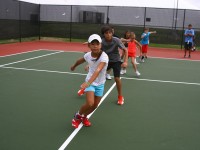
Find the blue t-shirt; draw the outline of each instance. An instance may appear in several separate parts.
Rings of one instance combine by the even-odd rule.
[[[185,33],[185,42],[193,42],[194,33],[194,30],[192,29],[186,29],[184,35]],[[192,34],[193,36],[186,36],[186,34]]]
[[[147,33],[143,33],[142,36],[144,36],[140,42],[142,45],[146,45],[149,44],[149,35],[152,33],[148,32]]]

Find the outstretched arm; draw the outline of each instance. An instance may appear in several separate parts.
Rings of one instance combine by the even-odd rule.
[[[130,42],[130,39],[126,39],[122,38],[120,39],[123,43],[126,42]]]
[[[84,82],[81,86],[81,88],[88,88],[86,87],[90,86],[91,83],[97,78],[99,74],[106,64],[105,62],[100,62],[96,69],[91,77],[88,81],[89,82]]]
[[[139,47],[140,51],[142,49],[142,45],[136,40],[135,39],[136,46]]]
[[[85,62],[85,59],[83,58],[81,58],[77,60],[73,66],[71,66],[71,71],[74,71],[77,66]]]
[[[153,34],[152,33],[154,34],[158,32],[154,31],[153,31],[149,33]]]
[[[124,53],[124,62],[122,63],[122,67],[127,67],[128,63],[128,52],[127,48],[125,48],[123,49]]]
[[[83,42],[85,43],[81,43],[84,45],[88,44],[88,42]]]
[[[142,39],[148,34],[145,33],[141,35],[141,39]]]

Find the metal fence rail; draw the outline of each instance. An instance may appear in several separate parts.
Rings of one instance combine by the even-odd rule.
[[[101,26],[105,24],[111,24],[115,29],[116,33],[119,37],[123,37],[124,32],[128,30],[135,32],[138,39],[143,31],[144,27],[148,27],[152,30],[157,30],[158,33],[151,38],[152,43],[180,45],[182,48],[183,40],[183,33],[185,28],[187,28],[188,24],[192,24],[195,31],[196,38],[198,39],[200,35],[200,11],[196,10],[176,9],[151,8],[141,7],[127,7],[93,6],[61,6],[43,5],[39,5],[17,1],[9,0],[2,0],[4,1],[0,7],[1,12],[0,15],[0,28],[5,30],[1,30],[0,40],[17,39],[21,42],[23,38],[32,37],[39,39],[42,37],[56,37],[69,39],[70,42],[73,39],[87,39],[88,35],[95,33],[100,33]],[[199,41],[197,39],[197,46]]]

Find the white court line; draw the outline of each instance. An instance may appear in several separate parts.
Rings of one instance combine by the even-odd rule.
[[[59,50],[45,49],[37,49],[39,50],[34,50],[18,53],[13,54],[2,56],[0,56],[0,58],[3,57],[7,57],[17,55],[28,53],[32,52],[41,51],[61,51],[65,52],[80,53],[85,53],[81,51],[69,51]],[[178,59],[180,58],[171,58],[161,57],[157,57],[149,56],[149,58],[162,59],[177,60],[192,61],[200,61],[200,60],[192,60],[185,58],[186,59],[182,58]],[[139,57],[138,55],[137,57]]]
[[[25,68],[11,67],[3,67],[1,68],[13,69],[20,70],[33,71],[41,72],[54,73],[67,74],[71,74],[75,75],[73,74],[77,75],[81,75],[86,76],[87,74],[76,73],[70,72],[55,71],[47,70],[43,70],[33,69]]]
[[[65,141],[58,150],[64,150],[66,148],[76,135],[81,129],[83,126],[81,123],[80,126],[71,133],[71,134]],[[44,70],[32,69],[24,68],[8,67],[2,66],[2,68],[17,69],[31,71],[35,71],[55,73],[73,74],[82,75],[87,75],[85,74],[76,73],[66,72],[56,71]],[[187,84],[194,85],[200,85],[200,83],[192,83],[184,82],[168,81],[156,80],[146,79],[130,78],[121,77],[124,79],[140,80],[143,81],[160,82],[165,83],[171,83],[184,84],[189,85]],[[114,88],[116,84],[114,83],[112,86],[102,98],[101,102],[100,102],[98,107],[96,108],[98,108],[108,95],[113,89]],[[95,111],[96,109],[89,115],[88,116],[89,119]]]
[[[40,51],[61,51],[66,52],[66,51],[60,50],[44,49],[36,49],[38,50],[33,50],[19,53],[12,54],[8,55],[0,56],[0,58],[3,57],[1,58],[5,57],[8,57],[18,55],[29,53]],[[68,52],[75,52],[73,51],[67,51]],[[80,53],[82,52],[77,52]]]
[[[38,50],[33,50],[19,53],[12,54],[8,55],[0,56],[0,58],[13,56],[18,55],[29,53],[40,51],[62,51],[60,50],[55,50],[41,49],[36,49]]]
[[[154,82],[167,83],[181,84],[190,85],[200,85],[200,83],[196,83],[186,82],[170,81],[164,80],[160,80],[146,79],[135,78],[121,77],[123,79],[129,79],[134,80],[147,81]]]
[[[198,85],[199,87],[200,83],[184,82],[172,81],[162,80],[146,79],[135,78],[121,77],[121,79],[135,80],[144,81],[154,82],[167,83],[179,84],[190,85]],[[26,68],[10,67],[3,67],[5,66],[1,67],[1,68],[10,69],[22,70],[31,71],[44,72],[51,73],[55,73],[66,74],[81,75],[86,76],[87,74],[78,73],[68,72],[57,71],[45,70],[32,69]]]
[[[83,75],[86,76],[86,74],[77,73],[67,72],[56,71],[44,70],[32,69],[24,68],[8,67],[3,67],[1,68],[15,69],[31,71],[37,71],[51,73],[69,74]],[[167,83],[185,84],[188,85],[200,85],[200,83],[196,83],[182,82],[170,81],[156,80],[146,79],[130,78],[122,77],[120,78],[126,79],[146,81],[156,82]],[[80,124],[78,128],[74,130],[61,146],[58,150],[64,150],[78,133],[81,129],[83,126],[83,124]],[[108,95],[113,89],[115,87],[116,83],[114,83],[111,87],[102,98],[102,99],[99,104],[97,108],[98,108]],[[88,116],[89,119],[95,111],[96,109],[89,115]]]
[[[64,51],[58,51],[60,52],[56,52],[48,54],[42,55],[35,57],[30,58],[18,61],[5,64],[1,65],[0,66],[1,67],[3,67],[9,65],[14,64],[26,61],[31,60],[38,58],[39,58],[52,55],[55,54],[63,52]]]
[[[181,59],[177,58],[173,58],[159,57],[153,57],[149,56],[148,58],[161,59],[173,60],[177,60],[190,61],[195,61],[199,62],[200,60],[193,60],[185,58],[186,59],[180,58]],[[139,56],[138,55],[138,57],[139,57]]]
[[[85,52],[77,51],[69,51],[59,50],[45,49],[39,49],[37,50],[33,50],[19,53],[12,54],[8,55],[0,56],[0,58],[13,56],[23,54],[34,52],[41,51],[57,51],[68,52],[79,53],[83,53]]]
[[[36,50],[33,50],[19,53],[12,54],[8,55],[0,56],[0,58],[12,56],[23,54],[28,53],[40,51],[42,50],[40,49]]]
[[[83,124],[81,123],[78,128],[73,131],[72,133],[61,146],[58,150],[64,150],[73,139],[79,131],[83,126]],[[115,87],[116,83],[114,83],[111,87],[102,98],[98,106],[92,113],[88,115],[88,117],[89,119],[92,115],[98,108],[108,95],[113,89]]]

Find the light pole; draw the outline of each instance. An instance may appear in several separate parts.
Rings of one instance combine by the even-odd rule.
[[[176,31],[178,17],[178,8],[179,0],[177,0],[176,15],[175,18],[175,29]]]

